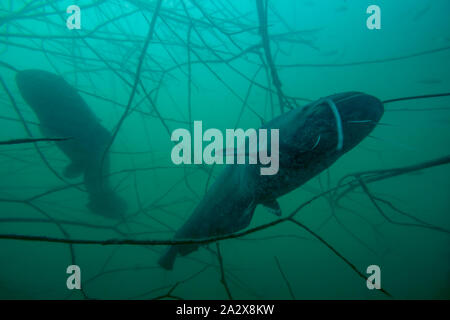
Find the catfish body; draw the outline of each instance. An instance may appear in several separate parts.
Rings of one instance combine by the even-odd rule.
[[[106,177],[109,173],[109,158],[107,154],[102,164],[102,157],[111,138],[110,132],[103,127],[95,115],[77,91],[60,76],[43,70],[25,70],[17,72],[16,82],[23,98],[33,110],[40,122],[40,130],[46,136],[55,137],[69,137],[69,140],[56,142],[57,146],[71,161],[64,171],[64,177],[73,178],[84,174],[84,183],[90,199],[88,204],[89,210],[106,217],[113,218],[122,215],[126,209],[126,204],[111,188]]]
[[[301,108],[294,109],[268,122],[262,129],[279,129],[279,172],[275,175],[260,175],[260,164],[227,165],[185,223],[175,234],[175,239],[202,239],[234,233],[247,227],[250,223],[255,209],[258,204],[264,205],[279,216],[281,211],[276,199],[299,187],[330,166],[341,156],[360,143],[374,128],[384,113],[383,104],[375,97],[360,92],[347,92],[326,97]],[[172,245],[159,260],[159,264],[166,269],[172,269],[177,254],[185,255],[197,249],[198,245]]]

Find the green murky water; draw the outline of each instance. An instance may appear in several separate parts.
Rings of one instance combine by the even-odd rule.
[[[284,0],[261,2],[266,15],[272,65],[268,62],[262,40],[256,1],[163,1],[158,11],[157,1],[75,1],[81,10],[81,30],[66,28],[67,10],[72,1],[0,1],[0,73],[3,83],[0,93],[0,141],[46,137],[39,131],[39,119],[21,95],[15,81],[17,70],[40,69],[61,75],[72,86],[77,89],[104,128],[117,133],[110,149],[112,187],[129,205],[123,220],[107,219],[90,211],[82,178],[68,179],[61,175],[69,160],[53,142],[0,145],[0,298],[9,299],[154,298],[165,294],[178,283],[171,295],[187,299],[225,299],[228,295],[222,283],[215,243],[184,257],[179,257],[172,272],[164,270],[156,263],[166,247],[157,245],[114,245],[53,243],[4,239],[10,235],[103,241],[111,239],[169,240],[193,211],[224,166],[174,165],[171,160],[171,131],[189,127],[195,119],[203,121],[204,128],[255,128],[281,114],[280,102],[271,67],[277,72],[286,104],[297,109],[321,97],[345,91],[361,91],[384,100],[405,97],[448,93],[450,88],[450,4],[447,0],[376,1],[381,11],[381,29],[370,30],[365,24],[370,15],[365,11],[374,1],[326,1]],[[420,165],[415,169],[375,181],[363,175],[373,199],[358,185],[337,201],[338,193],[325,194],[304,207],[295,217],[329,245],[293,223],[285,222],[236,238],[220,241],[225,280],[234,299],[383,299],[387,296],[378,290],[368,290],[366,283],[350,265],[367,277],[366,268],[372,264],[381,268],[381,286],[397,299],[450,299],[450,258],[449,245],[450,173],[448,164],[428,167],[426,162],[448,156],[450,133],[449,96],[386,103],[384,115],[371,135],[310,182],[278,199],[284,218],[306,201],[337,185],[341,178],[352,173]],[[75,264],[81,268],[81,290],[68,290],[66,267]],[[262,206],[258,206],[248,229],[279,219]],[[148,34],[152,37],[143,54]]]

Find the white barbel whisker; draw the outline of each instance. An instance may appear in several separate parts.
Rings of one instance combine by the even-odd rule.
[[[372,120],[354,120],[350,121],[347,121],[347,123],[370,123],[374,121]]]
[[[342,121],[338,110],[334,102],[330,99],[326,99],[325,101],[330,107],[334,115],[336,120],[337,130],[338,140],[336,150],[339,151],[342,149],[343,145],[344,136],[343,134]]]

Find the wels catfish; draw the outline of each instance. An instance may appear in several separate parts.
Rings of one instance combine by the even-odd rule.
[[[109,172],[109,156],[105,158],[102,166],[102,156],[111,138],[110,132],[102,126],[92,111],[76,90],[60,76],[52,73],[40,70],[24,70],[17,73],[16,82],[23,98],[33,110],[40,121],[40,131],[47,136],[71,137],[69,140],[55,142],[57,146],[71,161],[62,174],[68,178],[74,178],[84,174],[84,183],[89,196],[88,208],[93,212],[108,218],[119,218],[126,212],[126,202],[117,195],[109,184],[107,176]]]
[[[202,239],[234,233],[247,227],[250,223],[256,206],[260,204],[266,206],[276,215],[281,215],[281,209],[276,199],[299,187],[332,165],[337,159],[360,143],[374,128],[384,113],[383,103],[375,97],[360,92],[348,92],[328,96],[301,108],[294,109],[276,118],[264,125],[262,129],[279,129],[279,172],[274,175],[260,175],[260,164],[239,164],[227,165],[186,222],[175,234],[175,239]],[[164,269],[172,269],[177,254],[185,255],[197,249],[197,244],[170,246],[158,262]]]

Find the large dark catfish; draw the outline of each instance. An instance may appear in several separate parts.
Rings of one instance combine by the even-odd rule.
[[[41,132],[46,136],[55,137],[70,137],[69,140],[56,142],[57,147],[72,161],[64,170],[64,176],[68,178],[74,178],[84,173],[84,183],[89,196],[88,208],[93,212],[109,218],[119,218],[126,212],[126,203],[117,195],[109,184],[107,176],[109,172],[109,158],[107,154],[102,164],[102,157],[111,138],[110,132],[101,125],[98,119],[76,90],[60,76],[52,73],[40,70],[25,70],[17,73],[16,80],[20,93],[39,119]]]
[[[249,225],[257,204],[265,205],[277,214],[282,214],[276,199],[299,187],[333,164],[337,159],[357,145],[374,129],[384,112],[383,104],[375,97],[360,92],[349,92],[334,95],[321,99],[304,107],[294,109],[272,120],[262,127],[266,129],[279,129],[279,172],[274,175],[260,175],[260,164],[229,165],[225,168],[186,222],[175,234],[175,239],[201,239],[230,234],[243,229]],[[174,245],[169,248],[158,262],[164,269],[171,269],[177,254],[185,255],[197,249],[199,245]]]

